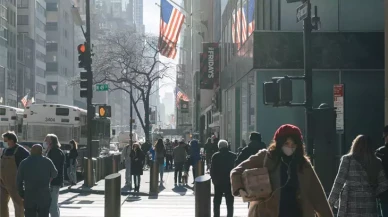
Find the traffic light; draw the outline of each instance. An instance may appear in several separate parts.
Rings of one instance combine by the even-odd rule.
[[[263,96],[264,104],[274,104],[278,103],[279,99],[279,84],[275,82],[265,82],[263,85]]]
[[[111,117],[111,106],[103,105],[104,106],[99,106],[99,108],[98,113],[100,118],[104,118]]]
[[[81,72],[80,75],[80,97],[83,98],[87,98],[88,88],[88,82],[93,82],[88,80],[88,72]]]
[[[292,82],[288,77],[285,77],[278,80],[279,86],[279,99],[280,103],[290,103],[293,99]]]
[[[78,55],[79,64],[79,68],[82,68],[87,69],[90,65],[92,63],[88,63],[90,62],[90,52],[88,52],[87,45],[86,43],[82,44],[79,44],[77,48],[79,56]]]

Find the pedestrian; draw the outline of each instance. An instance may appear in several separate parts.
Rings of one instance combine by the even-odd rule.
[[[177,183],[181,184],[182,182],[182,174],[184,165],[186,160],[187,154],[185,147],[185,143],[183,142],[179,142],[179,146],[175,147],[173,151],[174,163],[175,163],[174,180],[174,184],[177,185]]]
[[[31,155],[20,163],[17,178],[17,183],[19,195],[24,199],[25,217],[48,217],[51,203],[50,185],[50,181],[58,175],[58,172],[51,160],[47,158],[42,155],[43,149],[40,144],[32,145]]]
[[[382,165],[385,172],[386,177],[388,178],[388,131],[388,125],[384,127],[383,132],[383,136],[382,141],[384,144],[383,146],[378,149],[377,150],[375,154],[382,162]],[[379,200],[381,212],[381,214],[383,217],[387,217],[388,215],[388,191],[385,191],[380,195]]]
[[[238,149],[237,157],[238,156],[240,155],[242,151],[247,145],[244,139],[243,138],[241,145]]]
[[[68,175],[70,183],[70,186],[78,184],[77,183],[77,176],[76,171],[77,165],[78,149],[78,145],[76,141],[75,140],[71,140],[69,143],[71,147],[68,159],[67,161],[68,165]]]
[[[152,146],[150,142],[149,141],[148,139],[146,142],[141,145],[141,148],[145,156],[145,170],[146,168],[151,166],[151,161],[149,156],[149,152]]]
[[[155,157],[154,155],[154,160],[159,166],[160,184],[161,186],[163,183],[164,165],[164,160],[166,152],[164,144],[162,139],[158,139],[154,147]]]
[[[237,166],[242,162],[246,160],[251,156],[257,154],[259,150],[265,149],[267,148],[265,143],[262,142],[262,138],[260,133],[258,132],[252,132],[250,135],[250,143],[246,147],[242,149],[241,153],[239,154],[235,163],[236,167]]]
[[[329,197],[329,202],[332,207],[338,207],[338,216],[341,217],[349,216],[376,217],[378,214],[376,199],[379,195],[388,189],[388,182],[381,162],[374,154],[374,145],[370,137],[365,135],[358,135],[354,140],[348,154],[343,156],[342,157],[337,176]]]
[[[264,167],[269,170],[268,175],[269,175],[272,192],[269,197],[260,199],[250,198],[253,200],[249,209],[249,217],[269,216],[280,217],[311,217],[316,215],[320,217],[334,217],[329,205],[323,188],[308,158],[305,153],[302,134],[299,128],[289,124],[281,126],[275,133],[271,144],[268,149],[259,150],[259,152],[237,166],[231,173],[232,194],[236,196],[241,196],[249,200],[250,195],[246,191],[242,177],[242,175],[245,170]]]
[[[58,137],[54,134],[48,134],[45,139],[43,145],[43,146],[47,151],[47,157],[52,161],[56,168],[58,172],[58,173],[57,177],[52,180],[50,184],[51,197],[51,201],[50,212],[51,217],[59,217],[60,215],[60,210],[58,205],[59,193],[60,188],[63,186],[64,176],[64,169],[65,161],[66,161],[64,152],[60,149],[61,145],[59,142]]]
[[[213,146],[211,138],[209,137],[206,142],[204,148],[205,153],[206,157],[207,172],[208,171],[210,170],[211,163],[211,159],[214,153],[213,154],[213,150],[212,146]]]
[[[122,151],[121,158],[122,163],[124,163],[125,167],[125,178],[126,182],[125,185],[130,188],[128,189],[131,190],[132,190],[132,186],[131,165],[132,161],[131,159],[132,145],[132,141],[129,141],[129,142],[124,148]]]
[[[213,209],[214,217],[220,217],[220,206],[222,201],[222,197],[225,196],[227,207],[227,217],[233,217],[234,205],[234,198],[231,192],[231,188],[230,173],[234,167],[234,165],[237,155],[228,150],[228,144],[226,140],[219,140],[218,145],[219,151],[214,154],[211,161],[211,168],[210,173],[214,187],[214,194],[213,205],[214,203]]]
[[[173,146],[170,142],[168,138],[166,141],[165,147],[166,149],[166,170],[172,170],[173,166]]]
[[[194,180],[195,180],[196,176],[196,172],[198,164],[198,163],[201,159],[200,153],[200,149],[199,145],[198,140],[195,139],[190,141],[190,163],[192,167],[193,179]],[[192,184],[194,184],[194,181],[193,182]]]
[[[131,170],[133,177],[135,188],[134,187],[135,192],[139,192],[141,180],[141,175],[143,175],[143,168],[145,157],[145,156],[143,152],[140,147],[140,144],[138,143],[134,143],[133,145],[133,149],[131,153],[131,159],[132,161],[131,165],[132,169]]]
[[[11,198],[14,205],[15,217],[24,217],[24,207],[22,199],[18,193],[18,191],[16,183],[18,168],[20,164],[23,160],[29,156],[29,152],[24,148],[18,144],[17,145],[18,139],[14,132],[7,132],[2,134],[4,150],[3,151],[0,162],[0,217],[9,217],[9,213],[8,204]]]

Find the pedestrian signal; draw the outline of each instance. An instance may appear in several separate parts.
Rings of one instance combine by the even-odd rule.
[[[110,117],[111,117],[111,106],[100,106],[98,111],[99,117],[103,118]]]

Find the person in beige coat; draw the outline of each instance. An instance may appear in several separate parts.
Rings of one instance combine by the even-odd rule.
[[[316,217],[333,217],[333,213],[329,205],[323,188],[312,166],[305,153],[302,134],[299,128],[295,126],[287,124],[280,127],[276,132],[272,143],[268,149],[263,149],[236,167],[231,173],[232,192],[234,196],[248,197],[244,185],[242,178],[243,172],[248,169],[266,167],[268,168],[272,191],[271,196],[263,200],[251,202],[249,209],[249,217]]]

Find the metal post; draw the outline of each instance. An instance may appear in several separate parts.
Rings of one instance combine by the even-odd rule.
[[[150,170],[150,189],[149,191],[150,195],[157,195],[159,192],[158,182],[159,174],[159,164],[157,162],[153,161]]]
[[[133,91],[132,84],[130,84],[130,96],[131,94],[130,99],[130,146],[132,149],[133,141],[133,121],[132,123],[133,117],[133,109],[134,103],[132,99],[133,99]]]
[[[96,177],[97,171],[97,160],[96,158],[92,158],[92,164],[93,168],[92,169],[93,185],[95,185],[97,182],[97,175]]]
[[[202,175],[204,176],[200,176],[195,179],[195,217],[211,217],[211,177],[208,175]]]
[[[196,169],[196,177],[194,177],[194,178],[204,175],[204,164],[202,160],[200,160],[197,162]]]
[[[105,217],[120,217],[121,215],[121,175],[120,173],[116,173],[105,177]]]
[[[86,161],[86,173],[85,171],[86,176],[84,181],[84,185],[85,185],[90,188],[94,186],[94,182],[93,167],[93,163],[92,158],[88,158]]]
[[[304,28],[303,35],[304,57],[304,66],[305,88],[305,97],[306,119],[306,128],[307,136],[306,134],[307,142],[307,151],[313,162],[314,156],[314,149],[313,142],[314,144],[313,131],[313,95],[312,82],[313,84],[312,75],[311,49],[311,37],[313,26],[312,28],[311,4],[310,0],[304,0],[304,2],[307,2],[307,17],[303,21]]]

